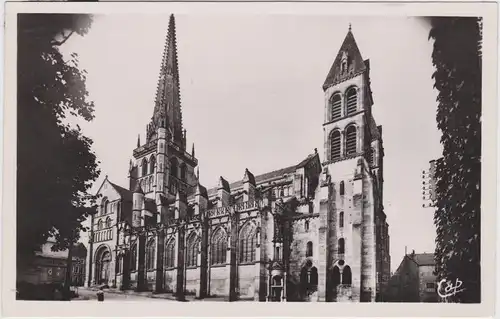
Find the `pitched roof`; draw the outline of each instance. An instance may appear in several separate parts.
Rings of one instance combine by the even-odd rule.
[[[430,253],[424,253],[420,254],[416,254],[412,256],[410,254],[410,258],[412,258],[418,265],[422,266],[431,265],[435,265],[434,254]]]
[[[116,184],[115,184],[108,180],[108,181],[112,186],[119,194],[123,199],[132,201],[132,192]]]
[[[349,70],[348,75],[355,75],[367,69],[365,62],[362,57],[353,35],[352,31],[349,28],[349,30],[338,53],[330,70],[327,76],[323,85],[323,89],[325,90],[329,87],[343,80],[349,76],[344,76],[341,72],[341,64],[342,56],[347,53],[348,60],[348,64],[352,66]]]
[[[256,185],[275,178],[294,172],[299,168],[303,167],[318,154],[314,153],[307,156],[306,159],[302,160],[299,164],[290,166],[259,175],[255,176],[255,181]],[[242,180],[231,183],[229,186],[230,190],[234,190],[243,186],[243,181]],[[217,193],[218,187],[215,187],[208,190],[208,195],[211,196]]]

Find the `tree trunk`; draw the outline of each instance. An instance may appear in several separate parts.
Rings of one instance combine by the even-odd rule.
[[[65,281],[64,282],[63,296],[64,300],[70,300],[71,298],[71,294],[70,290],[72,278],[72,261],[73,245],[71,244],[68,250],[68,255],[66,265]]]

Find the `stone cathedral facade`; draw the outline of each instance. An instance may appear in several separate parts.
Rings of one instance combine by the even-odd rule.
[[[216,187],[208,189],[199,183],[194,145],[190,152],[186,146],[186,132],[183,128],[176,43],[175,20],[171,15],[152,119],[147,126],[146,141],[138,144],[130,163],[128,187],[120,187],[106,178],[99,190],[101,197],[98,212],[91,217],[91,238],[88,244],[86,285],[90,286],[106,284],[124,290],[151,291],[174,294],[181,301],[189,293],[197,297],[224,296],[228,300],[362,302],[378,301],[389,279],[390,267],[388,226],[383,208],[383,158],[382,127],[376,125],[372,112],[373,101],[370,86],[370,61],[362,59],[350,28],[324,83],[324,146],[321,154],[316,150],[294,165],[256,176],[248,169],[242,169],[242,179],[231,183],[221,176]]]

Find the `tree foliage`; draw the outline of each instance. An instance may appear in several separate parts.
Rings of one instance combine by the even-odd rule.
[[[481,50],[481,21],[477,18],[431,18],[431,29],[429,37],[434,40],[432,59],[435,69],[433,76],[438,94],[438,108],[436,118],[438,126],[442,133],[443,156],[436,163],[436,208],[434,219],[437,231],[435,258],[438,281],[444,279],[455,283],[457,279],[463,282],[462,288],[466,290],[448,298],[452,302],[480,302],[480,236],[481,148],[481,77],[482,73]]]
[[[55,237],[56,241],[55,249],[66,249],[76,242],[83,227],[81,223],[93,209],[95,199],[88,191],[99,174],[98,165],[95,154],[91,150],[92,140],[84,136],[79,126],[67,124],[67,118],[69,114],[88,121],[93,119],[94,103],[89,101],[85,84],[86,78],[85,72],[79,69],[77,54],[72,54],[70,60],[66,62],[59,49],[70,37],[76,34],[83,36],[88,32],[93,18],[89,15],[71,14],[19,14],[18,19],[18,68],[17,99],[18,107],[17,122],[18,126],[17,161],[17,250],[18,262],[26,261],[40,245],[44,244],[49,236]]]

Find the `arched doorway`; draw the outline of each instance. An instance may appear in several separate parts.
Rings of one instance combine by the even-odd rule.
[[[283,283],[282,278],[280,275],[276,275],[272,277],[271,292],[271,301],[278,302],[280,302],[282,298],[283,287]]]
[[[341,283],[341,277],[340,268],[336,265],[328,271],[327,278],[327,285],[326,300],[330,302],[335,301],[337,293],[337,288]]]
[[[328,275],[327,290],[327,301],[338,301],[351,300],[352,294],[352,271],[350,266],[346,264],[344,260],[338,260],[329,271]]]
[[[286,276],[284,273],[284,268],[282,263],[278,261],[274,261],[271,265],[270,268],[268,293],[267,300],[273,302],[280,302],[286,300]]]
[[[345,285],[351,285],[352,283],[352,276],[351,269],[349,266],[345,266],[343,269],[342,274],[342,284]]]
[[[311,260],[307,260],[306,264],[302,268],[300,276],[300,281],[302,289],[302,300],[307,301],[313,301],[314,295],[318,289],[318,273],[317,269],[313,264]]]
[[[96,280],[96,284],[100,285],[103,284],[108,284],[108,283],[110,276],[110,271],[111,255],[109,249],[106,248],[108,247],[103,247],[98,251],[96,261],[96,274],[95,272]]]

